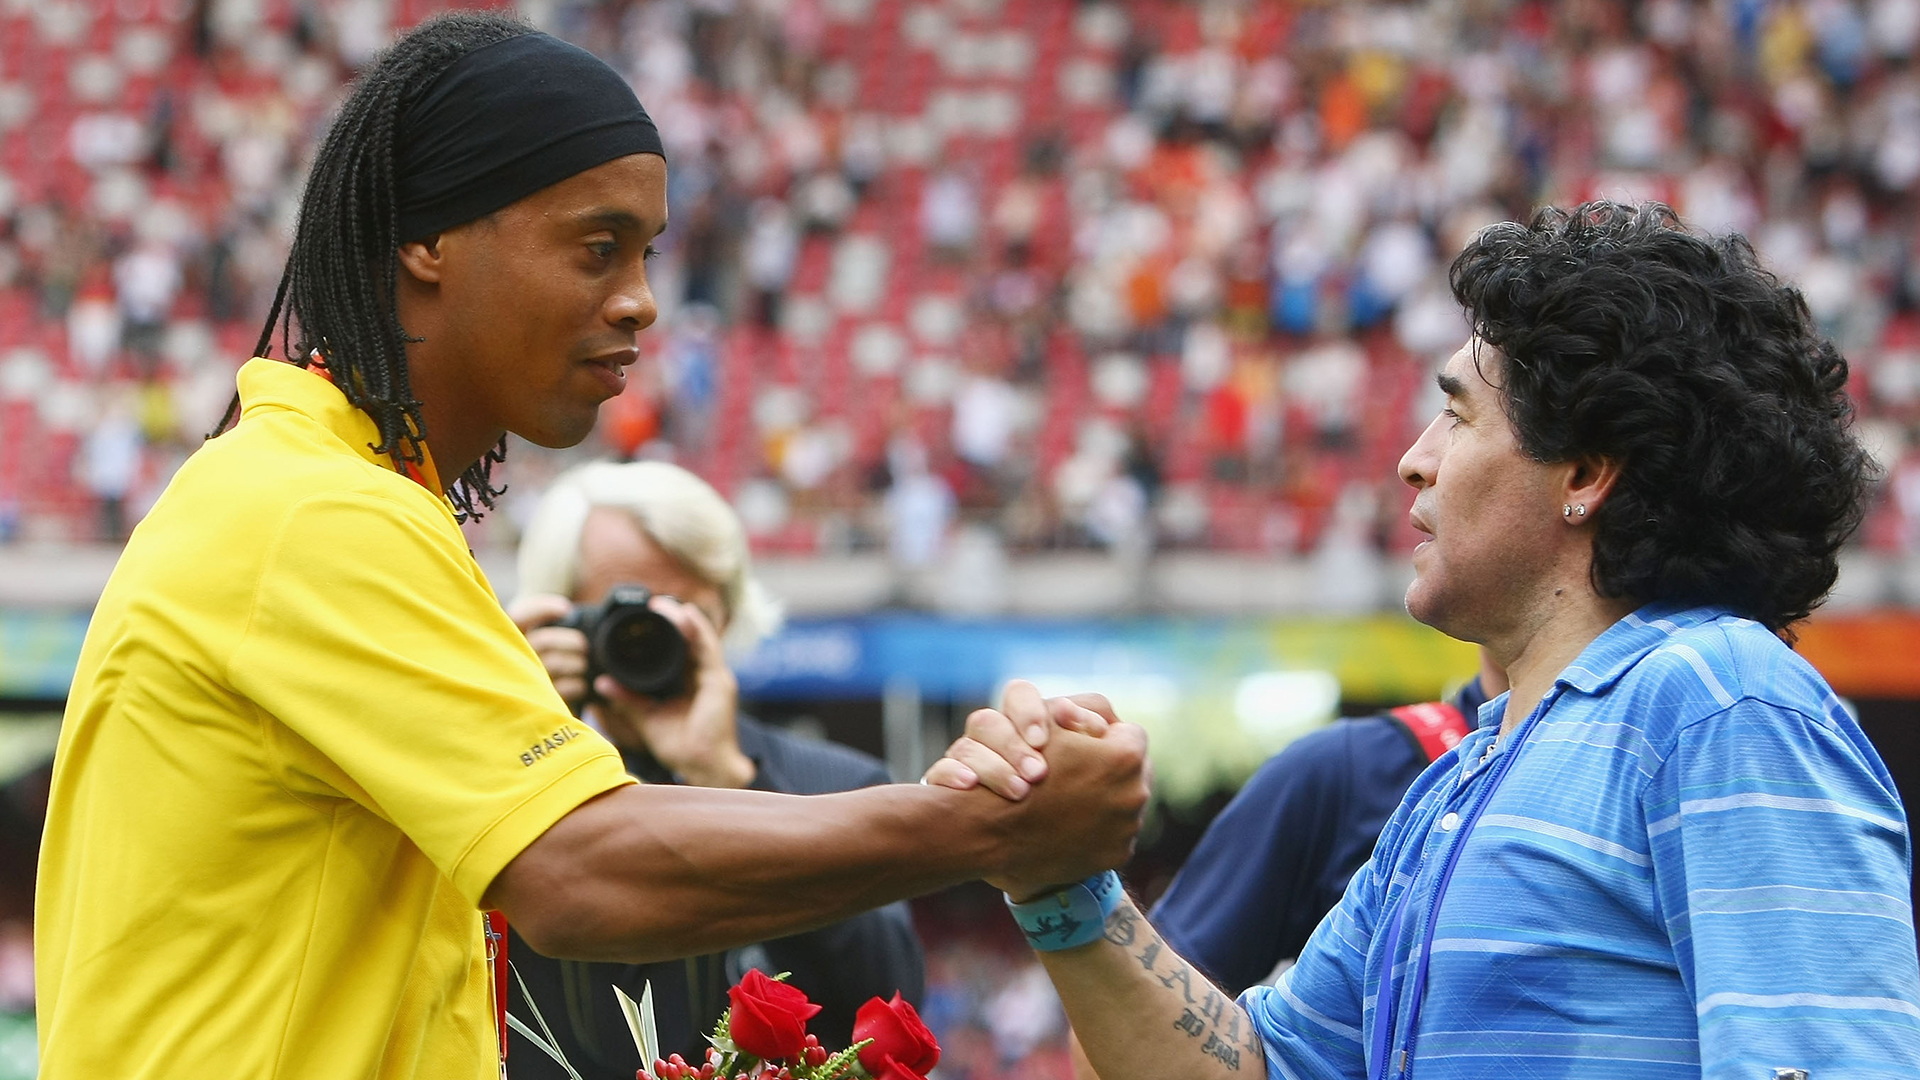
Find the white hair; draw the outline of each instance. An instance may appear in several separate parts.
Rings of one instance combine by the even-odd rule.
[[[745,530],[734,510],[714,488],[687,470],[671,464],[650,461],[629,463],[597,462],[570,469],[550,484],[523,533],[517,556],[518,594],[548,593],[571,597],[578,582],[581,538],[591,509],[608,508],[625,512],[654,543],[720,592],[728,620],[726,644],[738,649],[749,648],[778,628],[783,618],[782,608],[753,576]]]

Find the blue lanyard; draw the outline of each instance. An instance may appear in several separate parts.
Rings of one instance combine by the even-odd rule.
[[[1462,820],[1434,888],[1413,973],[1413,995],[1409,1007],[1405,1055],[1410,1057],[1423,1002],[1438,911],[1467,839],[1519,751],[1532,726],[1558,695],[1551,692],[1512,734],[1507,746],[1482,786],[1467,816]],[[1394,1073],[1404,1071],[1405,1061],[1395,1070],[1388,1055],[1395,1026],[1394,962],[1407,920],[1412,916],[1414,885],[1410,881],[1388,921],[1384,968],[1376,994],[1371,1054],[1373,1065],[1371,1080],[1388,1080]]]

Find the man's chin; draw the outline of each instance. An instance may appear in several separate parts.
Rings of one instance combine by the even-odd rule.
[[[525,430],[512,430],[514,434],[537,446],[549,449],[567,449],[578,445],[592,433],[597,411],[582,421],[571,421],[554,424],[545,424]]]
[[[1431,589],[1422,587],[1428,584],[1417,572],[1414,580],[1409,584],[1403,598],[1403,606],[1409,616],[1423,624],[1445,632],[1440,623],[1443,617],[1431,594]]]

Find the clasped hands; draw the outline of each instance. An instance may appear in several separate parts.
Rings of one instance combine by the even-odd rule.
[[[1032,683],[1016,679],[1007,686],[999,709],[981,708],[967,717],[966,731],[926,773],[921,782],[960,790],[983,789],[1021,807],[1008,837],[1010,851],[1005,871],[986,880],[1020,901],[1124,863],[1131,854],[1150,786],[1144,729],[1119,720],[1105,696],[1092,693],[1044,699]]]

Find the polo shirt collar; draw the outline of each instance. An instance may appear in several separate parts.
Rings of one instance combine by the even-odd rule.
[[[256,357],[244,363],[236,378],[242,405],[242,418],[261,410],[286,409],[306,416],[328,429],[366,460],[398,472],[393,458],[373,452],[381,437],[377,426],[367,414],[350,403],[332,381],[319,373],[284,361]],[[443,497],[443,490],[429,450],[423,446],[423,458],[416,477],[437,499]]]
[[[1712,606],[1688,607],[1665,603],[1647,604],[1622,618],[1593,641],[1559,675],[1557,683],[1589,695],[1598,693],[1620,680],[1638,661],[1665,643],[1674,633],[1710,622],[1730,614],[1726,609]]]

